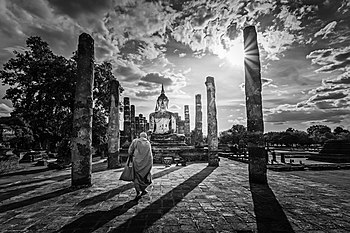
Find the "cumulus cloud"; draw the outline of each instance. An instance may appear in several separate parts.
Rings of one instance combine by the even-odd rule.
[[[132,63],[125,63],[122,65],[118,65],[118,67],[114,70],[114,74],[117,78],[126,82],[132,82],[138,80],[139,80],[144,76],[144,72],[138,67],[136,66]]]
[[[331,92],[341,90],[346,90],[349,88],[343,85],[336,85],[338,86],[332,85],[328,85],[326,84],[331,84],[331,82],[327,82],[330,80],[326,80],[322,81],[324,82],[322,86],[316,88],[309,91],[309,94],[313,94],[322,93]]]
[[[322,100],[337,99],[341,99],[347,96],[348,96],[348,94],[340,91],[335,91],[337,92],[330,92],[319,94],[315,94],[317,95],[313,96],[308,100],[311,101],[318,101]]]
[[[273,80],[271,79],[266,78],[262,78],[261,82],[262,80],[262,86],[270,86],[274,87],[273,83],[272,85]]]
[[[280,123],[284,123],[288,125],[288,122],[309,122],[314,121],[319,123],[322,122],[327,122],[337,124],[341,123],[345,119],[349,117],[349,110],[330,109],[326,111],[319,109],[313,109],[308,111],[300,110],[288,110],[272,113],[274,114],[269,114],[265,116],[264,120],[267,122]]]
[[[82,1],[78,0],[63,1],[57,0],[48,0],[48,1],[55,11],[60,14],[65,14],[73,18],[77,18],[82,15],[90,14],[94,15],[98,14],[102,14],[106,12],[106,10],[112,7],[111,2],[110,0],[101,0],[97,1],[93,0],[86,0]]]
[[[350,71],[348,71],[338,76],[337,78],[333,79],[324,80],[324,83],[327,84],[350,84]]]
[[[159,91],[157,90],[138,90],[138,92],[137,90],[135,94],[136,96],[137,97],[151,97],[157,95],[159,95]]]
[[[331,22],[317,32],[315,33],[314,37],[322,36],[322,39],[327,39],[329,35],[330,34],[334,32],[334,28],[336,27],[337,23],[336,21],[333,21]]]
[[[174,81],[170,78],[165,76],[158,73],[149,73],[147,74],[141,78],[142,81],[147,82],[155,83],[160,84],[164,84],[164,86],[170,86],[173,82]]]
[[[311,59],[312,64],[315,64],[321,66],[321,68],[317,69],[316,72],[330,72],[336,70],[343,70],[350,65],[350,46],[345,47],[333,49],[334,48],[326,49],[316,50],[307,55],[306,58]]]

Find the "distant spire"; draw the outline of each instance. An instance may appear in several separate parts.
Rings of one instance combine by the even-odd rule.
[[[165,93],[163,83],[162,84],[162,89],[161,94],[164,94]]]

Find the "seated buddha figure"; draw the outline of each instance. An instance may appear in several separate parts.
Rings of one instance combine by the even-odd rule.
[[[168,104],[169,100],[167,96],[165,94],[163,84],[161,94],[158,98],[156,103],[155,112],[151,113],[149,117],[150,130],[153,135],[163,135],[176,133],[176,119],[175,114],[169,111],[168,110]]]

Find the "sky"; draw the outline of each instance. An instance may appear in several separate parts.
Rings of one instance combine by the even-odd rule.
[[[0,0],[0,67],[13,55],[13,50],[21,51],[25,50],[25,41],[30,36],[39,36],[46,41],[55,53],[70,58],[77,49],[78,36],[84,32],[88,33],[95,39],[95,61],[99,63],[107,60],[113,64],[114,74],[124,88],[123,96],[127,96],[136,107],[136,114],[141,113],[147,117],[155,109],[156,99],[160,95],[162,83],[169,100],[170,111],[177,112],[184,120],[184,105],[189,105],[191,128],[194,129],[195,107],[195,95],[201,93],[204,135],[206,132],[207,99],[205,81],[207,76],[215,77],[218,126],[219,131],[227,130],[234,124],[246,125],[246,115],[244,85],[244,66],[243,29],[247,26],[256,26],[261,66],[263,110],[265,132],[274,131],[283,131],[290,127],[296,129],[305,131],[309,126],[316,124],[328,125],[332,129],[339,126],[350,130],[350,0],[257,0],[253,1],[231,0],[161,0],[83,0]],[[0,99],[0,117],[8,115],[12,109],[11,101]],[[7,86],[0,86],[0,98],[4,96]]]

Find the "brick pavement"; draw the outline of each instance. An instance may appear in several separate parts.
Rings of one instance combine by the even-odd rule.
[[[159,165],[154,166],[153,171],[154,178],[153,183],[148,189],[149,193],[138,202],[132,201],[136,193],[130,183],[118,180],[122,169],[100,171],[93,173],[93,187],[78,189],[70,188],[69,170],[52,173],[37,174],[29,180],[15,182],[13,176],[8,183],[2,177],[0,184],[0,232],[165,232],[341,232],[350,232],[350,200],[349,185],[343,185],[339,182],[333,184],[332,180],[318,178],[327,177],[327,171],[312,172],[312,179],[308,178],[307,173],[283,173],[268,171],[269,185],[259,185],[249,184],[246,164],[222,158],[218,168],[208,168],[206,163],[196,163],[183,167],[175,167],[165,168]],[[333,170],[332,179],[340,180],[344,176],[350,177],[350,169],[337,175]]]

